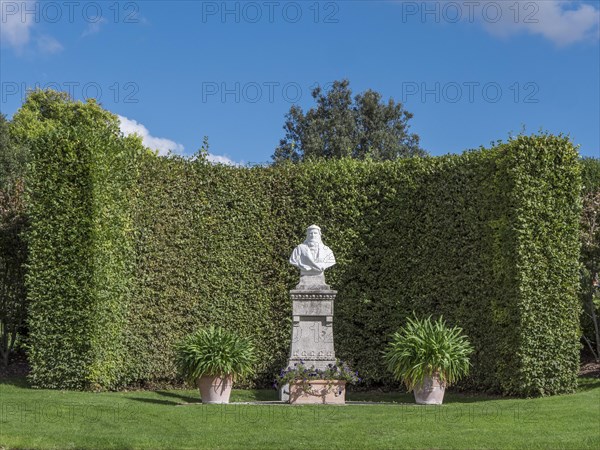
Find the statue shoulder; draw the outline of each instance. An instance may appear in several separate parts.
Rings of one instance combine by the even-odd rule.
[[[299,245],[295,247],[293,253],[294,255],[298,255],[304,253],[308,250],[308,247],[304,244],[299,244]]]

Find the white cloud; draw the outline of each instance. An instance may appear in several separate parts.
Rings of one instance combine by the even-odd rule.
[[[30,43],[32,43],[37,52],[44,54],[52,54],[62,51],[63,47],[59,41],[51,36],[43,34],[36,34],[33,30],[33,25],[40,22],[41,13],[38,2],[31,0],[18,1],[0,0],[0,42],[4,45],[10,47],[19,55],[23,54]]]
[[[547,0],[541,1],[519,0],[518,5],[516,1],[503,2],[499,1],[495,2],[494,8],[486,8],[487,14],[480,15],[484,27],[490,34],[500,37],[506,37],[520,33],[528,33],[542,36],[559,46],[567,46],[578,42],[598,40],[600,31],[599,29],[600,9],[588,3],[575,2],[571,0]],[[496,22],[496,5],[500,5],[501,9],[501,15]],[[481,3],[483,11],[485,3]]]
[[[36,2],[31,1],[19,2],[0,0],[0,41],[7,44],[20,54],[30,40],[30,30],[36,18],[32,15],[21,16],[21,8],[29,7]]]
[[[86,28],[81,35],[81,37],[86,37],[95,34],[99,32],[103,24],[107,23],[106,19],[102,17],[98,20],[97,21],[88,23],[87,27]]]
[[[47,54],[51,54],[59,52],[63,50],[63,46],[56,39],[51,36],[47,35],[43,35],[36,38],[36,45],[38,50],[42,53]]]
[[[218,155],[210,154],[210,152],[207,156],[207,160],[212,163],[217,164],[222,164],[234,166],[238,166],[242,164],[239,163],[234,161],[228,157],[223,155]]]
[[[142,141],[145,146],[157,151],[161,155],[167,155],[170,149],[173,153],[182,154],[184,150],[184,146],[171,140],[163,138],[159,138],[152,136],[147,128],[143,125],[134,120],[118,115],[120,122],[120,129],[125,135],[138,134],[142,139]]]
[[[152,136],[147,128],[143,125],[132,119],[117,114],[120,121],[120,129],[125,135],[138,134],[142,139],[143,145],[151,149],[158,151],[159,155],[165,156],[171,151],[182,156],[184,152],[184,146],[166,138],[159,138]],[[217,155],[208,153],[207,160],[214,164],[222,164],[235,166],[239,166],[243,164],[235,161],[224,155]]]

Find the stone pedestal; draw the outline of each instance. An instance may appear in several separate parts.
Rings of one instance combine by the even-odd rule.
[[[337,292],[332,290],[297,290],[291,290],[293,325],[291,350],[288,365],[290,367],[303,360],[306,367],[314,366],[318,369],[325,369],[329,363],[335,363],[335,357],[333,333],[334,302]]]
[[[295,289],[290,291],[292,306],[293,325],[290,357],[288,361],[288,367],[292,367],[303,360],[305,366],[309,368],[313,366],[318,369],[324,369],[330,364],[335,364],[336,360],[334,347],[333,328],[334,302],[337,292],[324,283],[324,278],[321,283],[315,282],[320,280],[307,280],[303,276],[300,283]],[[280,399],[286,402],[289,398],[289,388],[286,384],[280,391]]]

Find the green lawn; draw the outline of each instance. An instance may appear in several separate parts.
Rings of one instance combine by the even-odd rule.
[[[600,379],[582,379],[578,394],[535,399],[508,399],[448,394],[442,407],[413,405],[411,396],[404,394],[350,393],[347,399],[357,401],[396,402],[392,404],[335,406],[221,405],[183,404],[199,401],[197,391],[176,391],[97,393],[30,389],[22,380],[3,381],[0,385],[0,447],[16,448],[240,448],[439,448],[596,449],[600,447]],[[231,401],[275,400],[275,391],[239,391],[233,393]]]

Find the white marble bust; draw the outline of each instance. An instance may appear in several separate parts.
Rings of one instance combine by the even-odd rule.
[[[316,225],[311,225],[307,230],[305,241],[294,249],[289,261],[293,265],[299,268],[301,277],[298,288],[308,285],[314,286],[319,285],[325,286],[324,270],[332,266],[336,263],[334,255],[331,249],[322,243],[321,236],[321,229]]]

